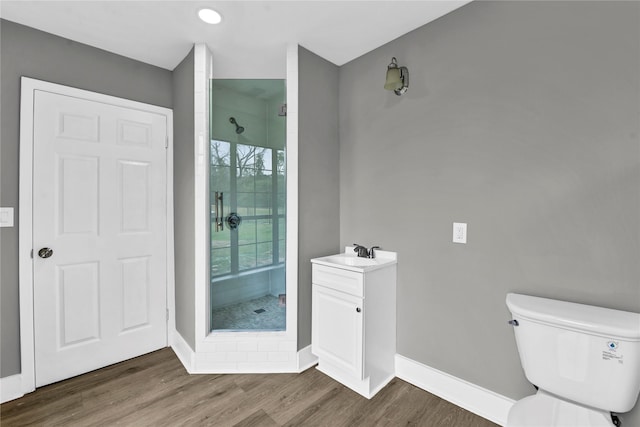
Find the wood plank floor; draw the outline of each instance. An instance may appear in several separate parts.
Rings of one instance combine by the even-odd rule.
[[[0,423],[3,427],[16,426],[264,426],[424,426],[489,427],[495,424],[396,378],[370,401],[364,398],[313,368],[299,374],[227,374],[189,375],[169,348],[41,388],[19,399],[0,405]]]

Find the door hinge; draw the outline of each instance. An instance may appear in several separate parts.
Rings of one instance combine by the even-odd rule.
[[[287,104],[285,103],[286,104],[282,104],[279,109],[278,116],[287,116]]]
[[[166,309],[166,320],[169,321],[169,309]]]
[[[165,143],[165,148],[168,149],[169,144],[169,140],[168,136],[166,136]]]
[[[34,251],[32,248],[30,254],[31,259],[35,258],[34,257]]]

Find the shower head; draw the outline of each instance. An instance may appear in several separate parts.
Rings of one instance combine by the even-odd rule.
[[[240,134],[244,132],[245,128],[239,125],[234,117],[230,117],[228,121],[236,126],[236,128],[235,132],[238,134]]]

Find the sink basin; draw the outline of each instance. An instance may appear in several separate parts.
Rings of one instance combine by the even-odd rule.
[[[323,259],[327,262],[350,266],[369,266],[378,265],[379,263],[376,259],[372,259],[359,257],[355,256],[350,256],[337,255],[333,256],[326,257]]]
[[[345,247],[345,253],[336,254],[310,260],[313,263],[331,267],[349,270],[357,272],[365,272],[375,270],[397,262],[397,256],[395,252],[380,251],[376,251],[376,258],[371,259],[369,258],[357,257],[353,252],[353,247]]]

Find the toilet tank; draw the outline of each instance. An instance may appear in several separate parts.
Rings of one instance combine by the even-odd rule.
[[[623,413],[633,409],[640,390],[640,314],[531,296],[509,293],[505,302],[518,324],[514,329],[517,346],[523,369],[528,380],[541,389],[580,404],[607,411]]]

